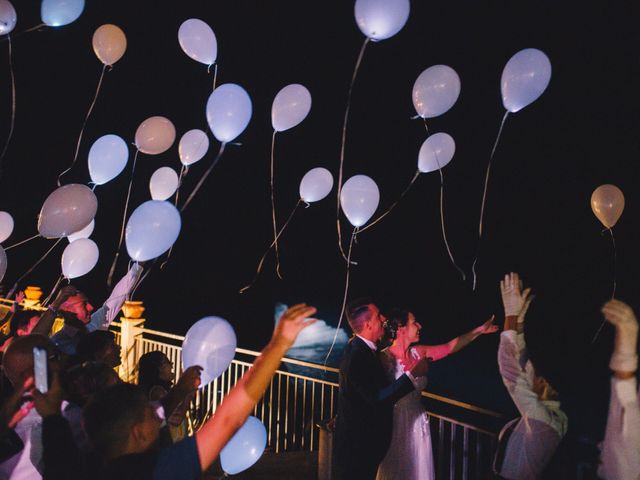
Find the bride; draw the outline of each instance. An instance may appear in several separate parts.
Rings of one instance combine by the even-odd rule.
[[[404,397],[396,403],[394,409],[392,439],[390,447],[378,470],[376,480],[435,480],[434,466],[428,417],[421,402],[421,391],[426,387],[427,381],[426,377],[418,377],[416,381],[416,390]],[[467,333],[453,339],[445,344],[429,346],[425,345],[413,345],[420,340],[421,325],[416,321],[414,316],[410,311],[396,309],[390,312],[385,323],[385,340],[392,341],[391,345],[380,353],[382,363],[390,380],[395,379],[412,368],[419,359],[426,357],[436,361],[462,349],[480,335],[496,332],[498,327],[493,324],[493,317],[483,324]]]

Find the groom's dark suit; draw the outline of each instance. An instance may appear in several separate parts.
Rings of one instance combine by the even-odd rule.
[[[333,444],[333,471],[335,480],[374,479],[378,467],[389,447],[392,432],[393,406],[403,396],[414,390],[414,385],[405,373],[393,383],[389,383],[381,363],[376,354],[360,337],[354,336],[347,345],[340,366],[338,404],[338,413]]]

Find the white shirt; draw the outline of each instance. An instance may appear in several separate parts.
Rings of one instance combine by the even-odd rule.
[[[15,427],[15,431],[24,444],[23,450],[7,460],[0,465],[0,480],[29,480],[33,479],[38,480],[42,477],[36,466],[42,470],[42,443],[41,439],[42,427],[42,419],[34,407],[26,417],[21,420]]]

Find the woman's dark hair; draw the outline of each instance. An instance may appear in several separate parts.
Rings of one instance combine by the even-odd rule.
[[[149,391],[155,386],[159,386],[168,391],[172,386],[170,381],[166,381],[159,378],[159,372],[163,362],[168,359],[162,351],[151,351],[141,356],[139,360],[138,369],[138,384],[145,392],[148,396]]]
[[[409,311],[405,309],[395,308],[386,313],[386,320],[384,324],[385,335],[383,340],[388,344],[391,344],[397,335],[398,328],[406,326],[409,320]]]

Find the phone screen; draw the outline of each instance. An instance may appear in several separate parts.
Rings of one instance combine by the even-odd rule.
[[[36,389],[45,394],[48,390],[47,361],[47,350],[43,348],[35,347],[33,348],[34,366],[34,377],[35,385]]]

